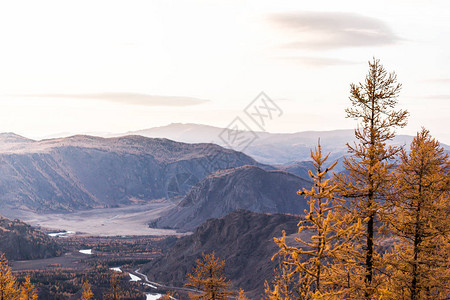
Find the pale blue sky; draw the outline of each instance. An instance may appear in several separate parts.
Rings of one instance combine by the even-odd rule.
[[[276,132],[353,128],[356,124],[351,120],[346,120],[344,110],[349,104],[348,97],[349,83],[363,80],[367,70],[367,60],[378,56],[388,70],[395,70],[404,87],[400,99],[401,106],[411,111],[410,125],[400,132],[413,134],[424,125],[442,142],[450,144],[449,120],[450,106],[450,23],[448,19],[450,8],[447,1],[249,1],[242,0],[207,1],[1,1],[0,9],[0,131],[12,131],[30,137],[40,137],[59,132],[122,132],[179,122],[199,123],[220,126],[227,126],[261,90],[277,101],[284,112],[283,116],[269,123],[266,130]]]

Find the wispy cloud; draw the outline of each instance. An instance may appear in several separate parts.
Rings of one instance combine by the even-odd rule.
[[[59,98],[82,99],[93,99],[106,101],[116,103],[145,106],[175,106],[179,107],[196,105],[208,102],[210,101],[208,100],[190,97],[168,96],[163,96],[135,93],[93,93],[89,94],[43,94],[21,95],[15,95],[21,97],[48,98]]]
[[[297,12],[293,13],[282,13],[272,14],[268,16],[268,21],[282,29],[291,31],[292,35],[292,40],[285,43],[282,47],[287,48],[298,48],[319,50],[323,50],[350,47],[379,46],[394,44],[401,40],[391,29],[390,27],[381,20],[354,13],[336,12]]]
[[[335,58],[319,57],[296,56],[282,56],[280,57],[276,57],[276,59],[282,60],[286,61],[290,63],[295,63],[311,67],[324,67],[342,65],[351,65],[361,63],[342,59]]]

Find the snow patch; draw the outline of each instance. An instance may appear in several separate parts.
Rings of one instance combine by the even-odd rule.
[[[109,269],[117,272],[122,272],[121,268],[119,267],[114,267]]]
[[[146,300],[156,300],[161,298],[162,296],[162,294],[146,294]]]
[[[139,281],[141,281],[141,278],[133,274],[129,273],[130,278],[131,277],[130,281],[134,282]]]
[[[143,285],[148,286],[154,289],[157,289],[157,287],[149,283],[143,283]]]
[[[64,231],[62,232],[56,232],[48,233],[48,236],[53,237],[66,237],[68,235],[76,233],[73,231]]]
[[[79,250],[80,253],[90,255],[92,254],[92,249],[86,249],[82,250]]]

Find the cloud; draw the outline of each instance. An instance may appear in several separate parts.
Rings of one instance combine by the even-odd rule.
[[[317,57],[297,56],[282,56],[280,57],[275,57],[278,59],[286,61],[290,63],[296,63],[312,67],[324,67],[342,65],[351,65],[360,63],[358,62],[357,62],[346,60],[335,58]]]
[[[295,13],[282,13],[272,14],[268,16],[268,21],[283,30],[287,30],[293,33],[293,40],[282,45],[283,48],[299,48],[319,50],[323,50],[350,47],[381,46],[394,44],[402,40],[392,32],[389,26],[382,21],[377,19],[353,13],[337,12],[297,12]]]
[[[93,93],[91,94],[47,94],[25,95],[20,95],[25,97],[54,98],[88,99],[94,99],[123,104],[146,106],[175,106],[179,107],[196,105],[208,102],[210,100],[201,99],[190,97],[168,96],[161,96],[144,94],[134,93]]]

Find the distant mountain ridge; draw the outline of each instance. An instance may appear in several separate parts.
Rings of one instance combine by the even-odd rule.
[[[153,199],[168,198],[185,194],[194,185],[206,176],[218,170],[246,165],[256,165],[264,168],[273,169],[272,167],[260,164],[245,154],[211,144],[187,144],[164,139],[155,139],[138,136],[131,136],[112,138],[104,138],[89,136],[75,136],[64,138],[35,141],[10,134],[2,134],[0,138],[0,207],[24,208],[39,211],[69,211],[97,207],[108,207]]]
[[[320,131],[308,131],[292,133],[272,133],[257,131],[255,132],[258,138],[246,147],[243,152],[262,163],[269,164],[285,164],[302,161],[306,161],[310,159],[310,150],[315,148],[320,137],[322,149],[325,153],[331,153],[330,157],[330,161],[338,159],[347,154],[347,148],[346,144],[355,141],[354,133],[354,129],[344,129],[342,130]],[[126,134],[136,134],[149,137],[163,137],[182,142],[191,143],[211,142],[225,147],[229,147],[227,143],[221,137],[226,129],[207,125],[174,123],[170,125],[129,132]],[[391,143],[398,146],[407,145],[411,143],[413,136],[403,135],[397,135]],[[446,150],[450,150],[448,145],[442,144]]]
[[[267,171],[255,166],[244,166],[223,171],[219,171],[205,178],[194,186],[177,206],[168,211],[166,215],[151,223],[151,227],[174,228],[185,230],[192,230],[210,218],[218,218],[238,209],[243,209],[255,212],[274,213],[285,213],[302,214],[308,206],[303,196],[298,196],[297,191],[303,187],[310,188],[312,183],[307,180],[283,171]]]

